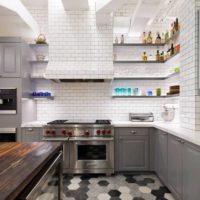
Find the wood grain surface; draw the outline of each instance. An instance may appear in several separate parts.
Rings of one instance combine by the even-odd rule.
[[[62,149],[61,143],[42,142],[24,143],[18,143],[15,142],[11,143],[0,143],[0,200],[14,200],[25,188],[44,166],[56,153]]]

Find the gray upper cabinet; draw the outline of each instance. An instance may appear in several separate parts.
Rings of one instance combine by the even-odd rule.
[[[20,43],[0,43],[0,77],[20,77],[20,68],[21,64],[20,57]]]
[[[117,150],[116,159],[119,171],[140,171],[149,170],[149,140],[148,129],[140,128],[135,129],[129,128],[120,128],[118,129]]]
[[[165,183],[167,183],[167,152],[167,142],[168,138],[167,137],[167,133],[164,132],[159,130],[156,134],[156,146],[155,150],[156,155],[155,159],[156,165],[155,163],[156,171],[160,179]]]
[[[176,137],[169,135],[168,136],[168,188],[171,190],[178,200],[182,199],[182,140]]]
[[[22,142],[41,142],[42,140],[42,133],[43,129],[41,128],[22,128]]]
[[[196,146],[186,142],[185,143],[183,146],[183,200],[196,200],[200,199],[200,148]]]

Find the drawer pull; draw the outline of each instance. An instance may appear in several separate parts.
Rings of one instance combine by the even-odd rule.
[[[185,143],[182,139],[181,142],[183,145]]]
[[[178,142],[181,142],[181,139],[177,139]]]
[[[32,132],[33,130],[33,128],[29,128],[26,130]]]
[[[136,131],[131,131],[131,134],[136,134]]]

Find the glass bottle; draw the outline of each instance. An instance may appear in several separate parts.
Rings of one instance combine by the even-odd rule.
[[[152,35],[151,31],[150,31],[147,38],[147,42],[148,44],[152,44]]]
[[[156,59],[156,61],[159,61],[160,59],[160,55],[159,50],[157,50]]]
[[[144,51],[142,55],[142,59],[143,61],[147,61],[148,59],[147,53]]]
[[[124,44],[124,35],[122,33],[121,38],[121,39],[120,43],[123,44]]]
[[[147,42],[146,32],[143,32],[142,37],[142,43],[144,44],[148,43]]]

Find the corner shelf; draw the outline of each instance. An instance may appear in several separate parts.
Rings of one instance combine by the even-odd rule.
[[[114,77],[114,80],[165,80],[172,77],[177,76],[181,73],[173,73],[171,74],[167,75],[169,76],[158,77],[154,76],[156,77]]]
[[[31,96],[31,99],[36,100],[54,100],[54,96]]]
[[[153,64],[163,63],[166,61],[149,61],[135,60],[130,61],[132,60],[119,60],[117,61],[113,61],[113,63],[120,64],[125,64],[136,63],[141,64],[139,63]]]
[[[165,63],[171,59],[173,58],[181,52],[178,52],[176,53],[166,60],[164,61],[154,61],[148,60],[150,61],[135,60],[118,60],[112,62],[115,64],[129,64],[133,63],[142,64],[140,63],[147,64],[156,64]]]
[[[153,99],[166,98],[170,98],[179,97],[179,94],[175,94],[173,95],[159,96],[115,96],[115,95],[111,97],[114,98],[127,99],[131,98],[129,99],[138,99],[142,98],[149,99]]]
[[[137,46],[148,47],[155,47],[164,46],[169,43],[169,41],[173,40],[174,39],[179,36],[180,32],[181,31],[177,31],[176,33],[165,41],[165,43],[155,44],[156,43],[151,44],[137,43],[131,43],[117,44],[114,43],[113,46],[116,47],[123,47],[130,46],[134,46],[139,47]]]
[[[29,46],[34,48],[39,47],[49,47],[49,44],[29,44]]]
[[[48,60],[40,61],[36,60],[35,60],[28,61],[32,64],[48,64],[49,61]]]

